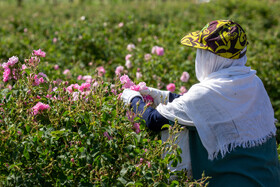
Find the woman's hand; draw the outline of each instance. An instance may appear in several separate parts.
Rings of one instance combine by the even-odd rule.
[[[125,105],[130,104],[133,98],[136,97],[141,97],[143,101],[143,97],[141,95],[138,91],[131,90],[129,89],[125,89],[122,94],[121,97],[121,98],[123,101]]]
[[[139,92],[143,95],[150,95],[154,100],[154,105],[157,106],[161,103],[163,104],[167,104],[165,103],[169,102],[169,93],[171,92],[167,91],[162,91],[154,88],[148,87],[148,89],[142,90]]]

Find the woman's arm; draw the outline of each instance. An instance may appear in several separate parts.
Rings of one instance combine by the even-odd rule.
[[[172,93],[170,91],[169,96],[169,102],[171,102],[175,99],[181,97],[179,96],[183,96],[178,94]]]
[[[136,97],[132,99],[131,106],[133,107],[133,111],[136,113],[143,113],[142,118],[146,121],[146,126],[150,129],[154,131],[160,131],[162,126],[165,124],[169,124],[169,120],[163,117],[157,110],[150,107],[147,108],[143,114],[145,104],[140,97]],[[170,93],[169,96],[169,102],[171,102],[176,98],[180,97],[181,95]],[[139,104],[137,107],[137,103],[139,102]]]

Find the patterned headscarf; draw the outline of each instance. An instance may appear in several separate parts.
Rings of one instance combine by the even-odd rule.
[[[234,22],[230,20],[216,20],[206,24],[204,28],[200,31],[193,32],[188,34],[182,38],[181,43],[184,45],[196,48],[207,50],[215,54],[225,58],[234,59],[239,59],[245,55],[246,51],[243,50],[248,44],[247,38],[245,32],[239,24]]]

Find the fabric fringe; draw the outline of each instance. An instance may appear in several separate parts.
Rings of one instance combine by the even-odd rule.
[[[248,148],[250,148],[261,145],[271,138],[276,135],[276,132],[270,132],[269,134],[262,138],[255,140],[249,140],[241,142],[235,142],[223,145],[224,146],[218,147],[218,148],[215,152],[211,153],[208,153],[208,158],[209,160],[213,160],[217,158],[220,153],[223,159],[227,153],[228,153],[232,151],[237,147]]]

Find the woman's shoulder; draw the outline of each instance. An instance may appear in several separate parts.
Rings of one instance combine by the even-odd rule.
[[[188,99],[191,98],[193,100],[197,99],[201,99],[206,98],[212,95],[213,94],[213,90],[212,90],[206,86],[205,86],[200,83],[196,83],[198,84],[195,84],[189,89],[187,93],[183,95],[184,99]]]

